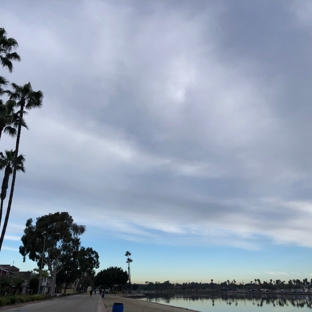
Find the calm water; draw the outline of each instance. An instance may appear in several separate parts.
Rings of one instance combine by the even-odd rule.
[[[298,295],[287,296],[279,295],[264,295],[249,294],[229,295],[225,294],[221,296],[205,295],[201,296],[169,295],[161,296],[149,295],[149,297],[139,300],[154,302],[174,306],[181,307],[202,312],[212,312],[251,311],[259,311],[266,312],[279,311],[283,312],[294,311],[312,311],[312,296]]]

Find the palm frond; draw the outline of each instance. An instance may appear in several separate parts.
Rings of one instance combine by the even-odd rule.
[[[15,52],[11,52],[13,53],[8,53],[6,54],[6,58],[10,60],[11,61],[20,61],[21,59],[19,55]]]
[[[18,42],[13,38],[7,38],[6,43],[6,44],[10,50],[7,51],[11,51],[12,48],[17,48],[18,46]]]
[[[4,77],[0,76],[0,84],[5,85],[9,84],[8,83],[8,79],[7,81]]]
[[[6,33],[5,29],[4,28],[0,28],[0,38],[1,38],[5,37]]]
[[[7,67],[11,73],[13,70],[13,65],[11,61],[6,57],[4,57],[0,56],[0,60],[2,67]]]
[[[3,132],[8,134],[12,137],[15,137],[17,133],[17,132],[16,128],[15,128],[11,126],[6,126],[3,131]]]

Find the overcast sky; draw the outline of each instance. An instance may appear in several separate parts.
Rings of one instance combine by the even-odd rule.
[[[231,279],[241,280],[311,278],[312,216],[312,146],[311,142],[312,122],[312,5],[311,1],[253,0],[204,1],[200,0],[160,0],[10,1],[0,0],[0,26],[19,42],[18,52],[22,60],[14,65],[14,74],[0,67],[0,73],[12,82],[22,85],[30,81],[34,89],[44,92],[43,108],[29,112],[27,119],[29,131],[23,129],[20,150],[26,157],[26,174],[19,173],[9,226],[1,255],[1,263],[14,263],[23,270],[35,268],[30,260],[23,264],[18,249],[26,220],[58,211],[68,211],[77,223],[86,225],[87,231],[82,238],[82,244],[99,251],[102,270],[112,265],[126,267],[124,252],[132,251],[133,282],[158,281],[203,281]],[[1,150],[14,148],[14,140],[3,136]]]

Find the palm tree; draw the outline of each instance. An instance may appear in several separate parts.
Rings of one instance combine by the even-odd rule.
[[[4,28],[0,28],[0,60],[1,64],[3,67],[7,67],[10,72],[14,71],[13,70],[13,66],[12,61],[20,61],[20,57],[16,52],[12,52],[12,50],[18,47],[18,45],[17,41],[13,38],[7,38],[6,36],[6,32]]]
[[[4,177],[2,183],[0,198],[1,198],[0,209],[0,228],[1,226],[2,217],[3,211],[3,204],[6,197],[9,181],[10,176],[13,172],[14,158],[15,154],[13,150],[7,151],[6,149],[5,154],[4,156],[2,152],[0,152],[0,169],[1,171],[4,167],[5,168]],[[16,167],[18,171],[21,170],[19,171],[25,172],[24,163],[26,158],[22,155],[18,155]]]
[[[20,56],[15,52],[11,51],[19,46],[17,42],[14,38],[7,38],[5,29],[0,27],[0,61],[2,66],[8,68],[9,72],[13,72],[13,66],[12,61],[20,61]],[[8,133],[13,136],[16,134],[16,129],[12,126],[14,123],[14,117],[16,122],[16,120],[12,104],[9,100],[5,105],[0,99],[0,138],[3,131]],[[7,92],[3,90],[2,86],[6,85],[8,82],[4,77],[0,76],[0,95]]]
[[[13,72],[13,66],[12,61],[20,61],[20,57],[16,52],[12,52],[12,50],[18,47],[18,45],[17,41],[13,38],[7,38],[6,36],[6,32],[4,28],[0,28],[0,61],[2,66],[8,68],[9,72]],[[3,92],[2,85],[6,85],[8,82],[4,77],[0,76],[0,96]]]
[[[128,270],[129,282],[130,292],[131,290],[131,280],[130,267],[130,263],[134,261],[130,258],[131,254],[128,250],[125,254],[125,255],[127,258],[126,264],[127,262],[128,264]]]
[[[16,101],[9,100],[4,105],[1,99],[0,100],[0,138],[1,140],[2,132],[7,133],[12,137],[16,136],[19,123],[19,112],[15,112],[14,109],[15,104],[16,106]],[[28,128],[24,120],[24,118],[21,123],[23,127]]]
[[[3,88],[3,86],[7,85],[8,82],[4,77],[0,76],[0,95],[4,93],[5,92]]]
[[[21,130],[24,113],[24,110],[27,109],[37,108],[42,106],[43,93],[40,91],[33,91],[30,82],[22,86],[12,83],[12,87],[14,91],[5,91],[10,95],[10,100],[15,101],[15,105],[19,108],[19,122],[17,130],[16,144],[15,151],[13,169],[11,185],[10,193],[8,203],[5,219],[2,230],[0,240],[0,252],[4,238],[10,214],[14,192],[17,168],[17,162],[19,146],[21,134]]]

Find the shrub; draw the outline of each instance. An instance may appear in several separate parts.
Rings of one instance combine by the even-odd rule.
[[[23,296],[16,296],[16,303],[24,303],[25,301],[25,297]]]
[[[6,299],[4,298],[0,298],[0,306],[4,306],[6,303]]]
[[[0,307],[2,307],[6,305],[13,305],[17,303],[23,303],[31,301],[46,300],[53,298],[49,295],[41,295],[35,294],[37,295],[20,295],[4,297],[0,297]]]

